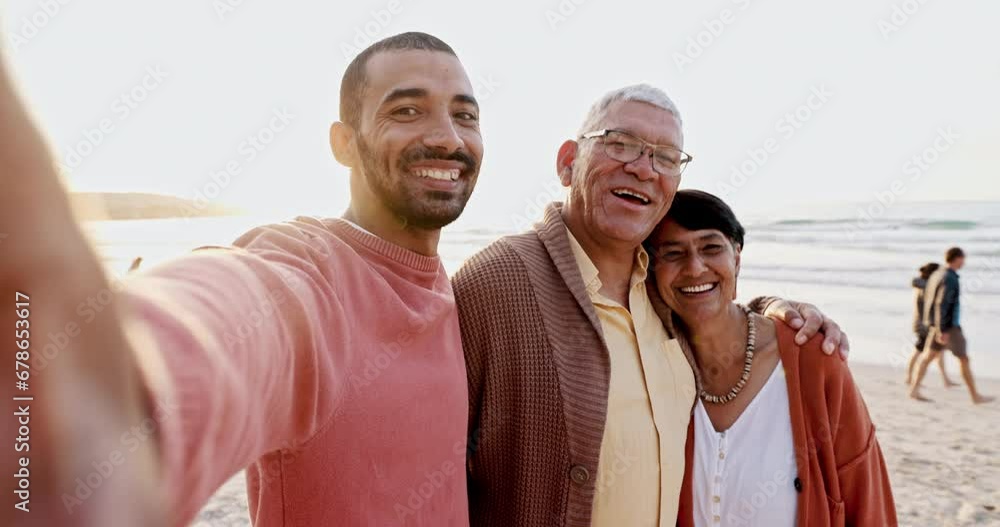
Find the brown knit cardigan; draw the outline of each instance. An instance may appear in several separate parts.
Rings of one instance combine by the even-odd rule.
[[[453,278],[467,367],[470,399],[468,469],[471,526],[536,527],[589,527],[606,412],[610,371],[609,357],[598,316],[588,296],[561,217],[561,203],[547,206],[544,220],[527,233],[501,238],[468,260]],[[672,336],[669,312],[652,290],[649,296]],[[768,298],[754,300],[758,312]]]

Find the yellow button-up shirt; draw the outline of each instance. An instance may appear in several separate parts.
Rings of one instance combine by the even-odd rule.
[[[629,288],[629,309],[601,294],[599,271],[572,234],[567,233],[590,298],[598,315],[609,353],[611,369],[606,421],[601,449],[591,525],[598,527],[675,526],[685,465],[685,441],[696,390],[693,371],[676,339],[670,339],[648,298],[645,286],[649,257],[642,247],[637,248]]]

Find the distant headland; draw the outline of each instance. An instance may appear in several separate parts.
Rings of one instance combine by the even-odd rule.
[[[104,220],[123,220],[195,217],[230,216],[245,214],[245,210],[167,195],[147,193],[75,192],[70,194],[74,208],[81,219],[85,221]]]

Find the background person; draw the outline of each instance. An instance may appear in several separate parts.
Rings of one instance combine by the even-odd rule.
[[[962,376],[968,388],[973,403],[978,404],[989,402],[994,398],[981,395],[976,387],[967,352],[967,343],[960,322],[960,285],[958,272],[965,264],[965,253],[960,247],[952,247],[947,250],[945,256],[946,266],[938,270],[929,278],[925,294],[924,318],[929,327],[925,352],[918,365],[916,376],[910,390],[910,397],[923,401],[929,400],[920,393],[921,384],[931,361],[937,359],[944,349],[950,349],[960,363]]]
[[[913,278],[911,284],[914,290],[914,314],[913,329],[916,336],[913,353],[908,364],[907,370],[906,385],[911,384],[919,357],[925,346],[929,329],[924,319],[925,291],[928,279],[941,265],[931,261],[920,268],[918,276]],[[958,386],[950,380],[945,369],[943,354],[938,354],[937,363],[942,374],[945,387]]]

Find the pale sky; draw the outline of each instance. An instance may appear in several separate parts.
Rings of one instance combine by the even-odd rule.
[[[527,203],[556,197],[554,164],[558,144],[575,134],[590,105],[607,90],[641,81],[663,88],[678,104],[685,122],[686,150],[696,156],[681,184],[723,194],[722,182],[737,182],[724,197],[741,208],[761,209],[788,204],[874,201],[876,192],[894,192],[901,200],[1000,199],[1000,30],[1000,4],[995,2],[875,1],[716,0],[708,2],[652,2],[593,0],[471,2],[416,0],[337,2],[210,0],[162,2],[55,0],[7,0],[4,10],[5,48],[33,109],[63,163],[75,165],[66,176],[76,190],[161,192],[191,198],[213,186],[209,173],[238,168],[214,201],[272,213],[339,214],[347,204],[347,170],[334,162],[327,143],[328,125],[338,118],[339,80],[366,28],[376,39],[413,29],[432,33],[455,47],[481,99],[485,158],[479,184],[461,223],[507,228],[513,216],[534,212]],[[245,142],[253,134],[271,142],[258,149]],[[930,160],[921,167],[909,160],[917,154]],[[753,174],[734,177],[733,166]]]

